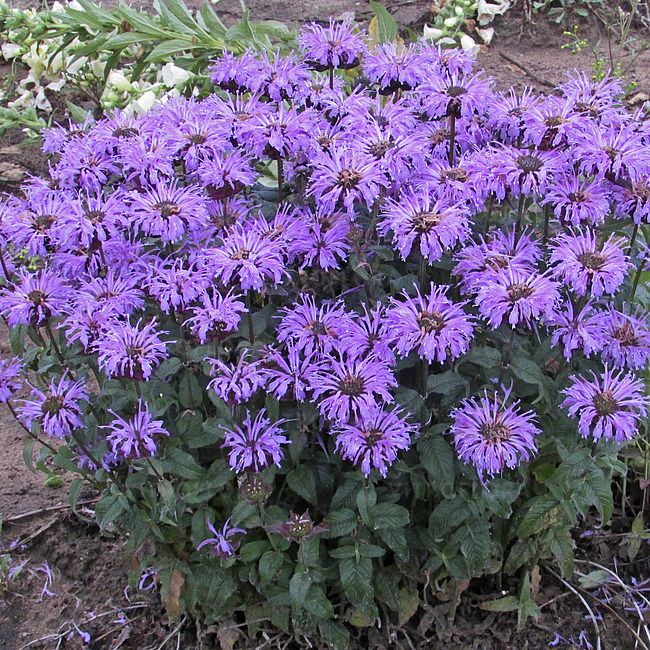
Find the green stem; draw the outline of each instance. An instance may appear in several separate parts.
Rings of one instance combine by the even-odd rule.
[[[282,202],[283,196],[284,174],[284,167],[282,158],[278,158],[277,162],[278,176],[278,203]]]
[[[515,228],[515,241],[518,241],[520,234],[522,226],[523,215],[524,213],[525,196],[522,192],[519,197],[517,212],[517,218]]]
[[[632,253],[638,233],[639,229],[639,223],[635,223],[633,229],[630,241],[629,248],[629,252]]]
[[[151,469],[158,479],[162,481],[164,478],[153,464],[149,456],[145,456],[144,458]],[[134,378],[133,381],[138,402],[142,401],[142,396],[140,387],[139,380]],[[141,450],[143,453],[145,450],[145,446],[144,446],[140,431],[136,428],[135,429],[136,437]]]
[[[44,446],[48,449],[54,454],[58,454],[58,450],[47,442],[43,440],[26,427],[23,423],[19,418],[15,410],[9,401],[6,402],[8,408],[13,416],[17,422],[26,433],[30,437]]]
[[[419,280],[420,290],[423,294],[426,291],[427,287],[426,288],[427,278],[427,261],[424,255],[421,254],[419,264]]]
[[[61,351],[56,342],[49,320],[46,320],[45,326],[46,332],[51,342],[56,355],[58,359],[62,366],[66,367],[65,359]]]
[[[454,167],[455,157],[455,150],[456,128],[456,117],[453,110],[449,116],[449,151],[448,158],[450,167]]]
[[[634,300],[635,295],[640,279],[642,273],[645,265],[645,260],[642,259],[640,262],[635,274],[632,287],[630,301]]]
[[[246,295],[247,316],[247,320],[249,333],[249,341],[252,346],[255,342],[255,338],[252,315],[252,293],[250,290]]]

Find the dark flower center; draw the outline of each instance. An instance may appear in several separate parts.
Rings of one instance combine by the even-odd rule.
[[[63,407],[63,401],[61,397],[54,396],[50,396],[42,403],[42,413],[45,415],[55,415],[61,411]]]
[[[617,156],[619,152],[618,150],[612,147],[605,147],[603,150],[607,156],[608,156],[611,161],[614,161]]]
[[[457,86],[453,85],[455,86],[450,86],[447,90],[447,94],[451,97],[455,98],[463,95],[468,92],[467,88],[461,86]]]
[[[370,148],[370,151],[374,157],[378,159],[383,157],[394,145],[393,143],[388,140],[382,140],[382,141],[372,144]]]
[[[231,259],[234,260],[248,260],[250,257],[250,250],[246,249],[240,249],[240,250],[236,252],[231,255]]]
[[[621,326],[614,329],[613,335],[616,340],[618,340],[621,346],[634,346],[638,344],[638,339],[633,327],[630,323],[626,323]]]
[[[311,330],[314,335],[316,336],[327,335],[327,329],[325,325],[319,321],[313,321],[308,327],[307,329]]]
[[[509,260],[506,256],[498,254],[494,254],[487,258],[485,264],[486,268],[498,269],[499,268],[507,268],[509,264]]]
[[[542,168],[543,164],[542,159],[538,157],[533,155],[527,154],[517,158],[516,163],[519,168],[526,173],[533,173],[538,171]]]
[[[100,210],[93,210],[86,213],[86,218],[93,223],[98,223],[103,221],[105,217],[105,212]]]
[[[131,127],[123,127],[115,129],[112,133],[112,136],[116,138],[130,138],[139,135],[138,129]]]
[[[166,200],[158,203],[153,206],[154,209],[160,212],[160,216],[163,218],[168,218],[172,216],[176,216],[180,214],[181,210],[180,206],[176,203]]]
[[[36,306],[43,305],[45,302],[45,293],[42,291],[37,289],[30,292],[28,295],[29,300]]]
[[[441,128],[432,133],[429,137],[430,142],[433,147],[445,142],[449,139],[449,130],[446,128]]]
[[[440,213],[429,212],[427,211],[423,211],[415,214],[413,218],[414,229],[419,233],[426,233],[439,224],[440,224],[443,219],[444,215]]]
[[[585,192],[581,191],[577,191],[576,193],[572,192],[568,194],[568,198],[574,203],[581,203],[586,201],[587,200],[587,196]]]
[[[372,447],[376,445],[379,441],[383,440],[384,434],[380,429],[371,429],[367,431],[363,431],[363,435],[368,445],[368,446]]]
[[[633,185],[633,191],[636,196],[642,200],[646,200],[650,199],[650,186],[642,181],[639,181]]]
[[[348,374],[339,381],[339,388],[340,392],[349,396],[358,396],[364,394],[365,384],[363,378],[355,375]]]
[[[546,118],[544,122],[547,127],[555,127],[559,126],[566,121],[559,115],[551,116]]]
[[[332,138],[331,138],[325,134],[320,134],[322,135],[317,136],[316,140],[319,145],[324,149],[328,149],[331,144],[332,144]]]
[[[206,135],[198,133],[194,134],[190,134],[186,136],[187,140],[192,144],[196,144],[196,145],[205,143],[207,139]]]
[[[424,311],[419,315],[418,320],[420,326],[426,333],[439,332],[445,327],[445,318],[443,314],[439,312],[428,312]]]
[[[518,284],[513,284],[508,286],[507,290],[509,297],[512,302],[515,302],[521,299],[530,297],[534,292],[534,291],[531,287],[524,283],[520,283]]]
[[[46,214],[44,215],[37,215],[34,220],[35,227],[39,232],[43,232],[49,228],[56,220],[56,215]]]
[[[480,434],[485,438],[487,442],[492,444],[508,440],[511,434],[510,428],[500,421],[499,420],[492,422],[487,422],[481,425]]]
[[[594,252],[586,252],[578,256],[578,259],[583,266],[587,269],[596,271],[601,269],[606,260],[606,257],[600,253]]]
[[[362,178],[362,174],[356,170],[352,169],[347,169],[339,172],[338,175],[338,181],[341,186],[346,189],[351,189],[357,186]]]
[[[449,169],[444,172],[444,177],[451,180],[461,182],[467,182],[468,176],[466,170],[460,167],[455,167]]]
[[[594,406],[597,412],[601,417],[611,415],[617,412],[618,408],[618,403],[612,391],[605,391],[594,396],[593,400]]]

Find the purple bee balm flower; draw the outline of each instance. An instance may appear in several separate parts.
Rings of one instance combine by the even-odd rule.
[[[158,183],[155,187],[140,193],[132,193],[129,213],[135,232],[140,232],[149,236],[159,237],[163,243],[172,243],[177,241],[185,235],[187,231],[195,229],[205,221],[206,213],[205,202],[197,188],[192,186],[180,187],[174,182]]]
[[[424,297],[416,287],[416,297],[411,297],[403,291],[404,301],[391,300],[392,308],[387,312],[386,321],[389,339],[399,355],[405,357],[415,349],[419,357],[431,362],[436,361],[440,363],[457,358],[468,350],[473,334],[473,320],[461,309],[464,303],[455,304],[447,296],[448,286],[432,287],[429,293]]]
[[[96,151],[89,138],[71,140],[66,146],[59,161],[52,171],[53,178],[57,180],[62,188],[69,190],[83,190],[94,193],[99,193],[112,175],[120,172],[113,157],[102,152]]]
[[[259,77],[262,65],[258,57],[252,53],[247,51],[238,56],[232,54],[228,52],[224,52],[219,58],[214,61],[214,65],[211,71],[211,81],[225,90],[232,92],[246,92],[251,90],[258,85],[257,79]]]
[[[374,308],[369,310],[366,304],[362,304],[363,314],[354,314],[345,322],[343,331],[340,337],[340,349],[345,350],[350,359],[358,359],[372,356],[379,360],[391,366],[395,364],[395,355],[392,348],[392,344],[390,334],[390,324],[386,316],[385,309],[378,301]]]
[[[302,27],[299,34],[299,45],[310,66],[317,70],[325,70],[331,68],[338,68],[349,69],[358,65],[366,50],[365,45],[361,37],[352,30],[351,19],[339,22],[330,19],[328,27],[323,27],[315,23],[311,23]]]
[[[130,274],[121,275],[110,268],[105,277],[99,277],[86,281],[82,281],[77,288],[76,301],[77,308],[87,306],[111,316],[127,316],[144,306],[144,297],[140,287],[140,280],[137,276]]]
[[[304,353],[289,342],[284,352],[271,348],[267,349],[263,360],[267,391],[279,400],[289,396],[299,402],[303,402],[309,393],[310,379],[313,372],[318,369],[317,352]]]
[[[15,358],[10,359],[0,359],[0,403],[5,403],[19,390],[23,387],[23,383],[22,376],[23,370],[21,362]]]
[[[421,182],[425,184],[431,194],[438,200],[448,205],[460,204],[468,206],[473,213],[482,211],[488,189],[480,182],[476,182],[469,170],[464,166],[470,157],[466,157],[459,160],[456,166],[450,167],[447,161],[435,160],[426,163],[420,174]]]
[[[425,113],[431,118],[440,118],[448,116],[472,118],[475,113],[484,113],[486,105],[494,99],[488,82],[483,79],[480,74],[466,74],[462,72],[431,76],[418,88],[417,93]]]
[[[262,95],[266,95],[274,102],[279,103],[284,100],[293,99],[298,102],[309,95],[309,84],[311,77],[308,67],[294,55],[282,56],[275,54],[271,57],[266,52],[262,55],[263,71],[258,77],[260,81],[259,89]]]
[[[398,384],[388,365],[373,358],[353,359],[343,356],[334,357],[326,354],[323,358],[323,366],[310,377],[314,399],[318,400],[318,408],[324,416],[335,422],[344,423],[360,417],[368,411],[383,403],[393,403],[393,398],[389,390]]]
[[[643,369],[650,358],[650,331],[647,320],[647,315],[643,314],[632,315],[614,309],[610,309],[596,316],[598,323],[604,328],[604,342],[601,354],[603,361],[617,367],[626,367],[632,369]]]
[[[370,209],[379,196],[381,189],[387,185],[387,181],[373,158],[354,149],[333,146],[327,153],[315,153],[312,162],[314,168],[312,172],[308,195],[313,196],[317,205],[324,213],[333,212],[339,207],[344,207],[352,216],[356,203],[363,203]]]
[[[603,348],[605,341],[603,324],[596,318],[597,313],[590,304],[585,305],[577,315],[571,302],[567,300],[562,307],[552,314],[548,321],[548,325],[552,328],[552,335],[551,342],[553,346],[562,345],[564,356],[568,362],[576,350],[580,350],[587,358]]]
[[[551,95],[547,97],[542,98],[527,110],[523,115],[525,126],[525,141],[541,148],[551,146],[555,148],[564,147],[572,140],[573,134],[585,124],[585,118],[575,113],[573,101]]]
[[[564,392],[566,398],[560,405],[566,409],[571,417],[579,416],[578,430],[584,438],[592,437],[596,441],[603,438],[621,443],[634,437],[642,421],[646,418],[650,401],[646,394],[645,383],[631,373],[623,374],[622,370],[616,375],[606,367],[603,374],[599,376],[593,373],[591,381],[579,376],[571,376],[571,384]]]
[[[340,268],[341,262],[347,260],[348,254],[351,247],[349,240],[350,222],[345,214],[336,214],[324,217],[317,213],[309,222],[308,231],[300,240],[292,242],[295,253],[303,255],[303,262],[300,268],[318,268],[324,271]]]
[[[32,423],[38,422],[40,430],[50,437],[62,438],[85,426],[82,415],[81,403],[89,401],[88,393],[82,381],[73,382],[64,374],[58,382],[53,378],[45,392],[31,385],[31,399],[21,400],[17,410],[18,416],[27,428],[31,428]]]
[[[208,389],[212,390],[229,405],[238,404],[248,401],[255,392],[265,384],[265,374],[261,367],[261,361],[247,362],[247,351],[244,351],[235,365],[227,364],[217,359],[208,359],[216,375],[208,385]]]
[[[78,341],[82,346],[86,353],[92,353],[92,345],[96,340],[115,318],[115,316],[102,310],[99,306],[85,303],[81,303],[68,310],[68,316],[60,323],[59,327],[64,333],[69,344],[71,345]]]
[[[623,219],[632,218],[635,224],[650,223],[650,175],[644,173],[628,188],[621,189],[622,200],[616,207],[617,217]]]
[[[473,397],[462,401],[460,406],[451,412],[453,422],[451,428],[455,448],[460,458],[464,463],[474,465],[481,479],[487,474],[492,477],[501,472],[506,467],[513,469],[522,461],[527,462],[537,451],[535,437],[541,433],[535,422],[535,414],[531,411],[522,411],[518,400],[507,406],[512,389],[506,389],[503,395],[495,394],[489,398],[487,391],[479,398]]]
[[[198,175],[201,183],[210,197],[214,199],[224,199],[232,196],[240,192],[246,187],[250,187],[256,182],[258,174],[253,167],[250,156],[239,150],[220,151],[202,163],[198,170]]]
[[[25,270],[20,270],[13,279],[13,286],[4,288],[0,294],[0,311],[7,319],[8,324],[13,327],[22,324],[30,324],[35,327],[45,324],[49,320],[62,314],[67,304],[70,293],[68,288],[57,274],[46,268],[36,273],[32,274]]]
[[[164,428],[162,420],[154,420],[152,415],[149,411],[147,403],[142,400],[138,400],[137,409],[133,417],[127,420],[110,410],[109,411],[114,417],[110,424],[101,428],[108,430],[107,439],[113,454],[120,458],[127,459],[135,459],[154,456],[157,450],[157,444],[155,438],[159,436],[170,436],[169,432]]]
[[[377,406],[363,413],[355,423],[339,424],[331,431],[336,437],[336,448],[342,458],[360,466],[364,474],[367,478],[373,469],[377,469],[384,478],[386,478],[389,467],[397,458],[399,451],[407,450],[410,445],[411,437],[417,434],[418,428],[404,419],[402,411],[398,408],[388,411]]]
[[[418,247],[420,254],[432,263],[441,259],[444,253],[469,237],[469,222],[467,209],[460,205],[449,205],[435,199],[429,191],[424,189],[418,191],[406,190],[399,199],[389,199],[384,203],[385,208],[378,229],[381,235],[385,237],[390,230],[393,234],[393,243],[399,252],[403,260],[407,258],[415,243]]]
[[[494,280],[500,269],[511,268],[520,273],[532,273],[535,269],[535,264],[541,256],[541,251],[538,245],[524,232],[518,239],[513,228],[508,231],[499,230],[492,233],[492,237],[489,241],[481,236],[480,243],[464,246],[455,257],[457,263],[452,272],[455,276],[460,276],[463,293],[477,293],[481,286]]]
[[[386,95],[394,93],[400,90],[408,90],[416,87],[426,73],[426,62],[422,55],[414,44],[407,45],[391,43],[384,43],[378,45],[364,57],[363,71],[365,76],[379,87],[380,94]]]
[[[129,181],[136,182],[143,186],[163,184],[174,177],[174,169],[173,162],[178,153],[178,144],[167,139],[167,129],[160,129],[159,131],[155,130],[146,135],[141,134],[120,142],[118,149],[119,153],[117,157]]]
[[[246,228],[236,224],[231,231],[224,237],[223,246],[209,250],[210,263],[217,278],[224,286],[237,281],[243,291],[256,290],[262,290],[266,282],[271,282],[275,287],[279,284],[286,273],[281,244],[273,240],[264,237],[258,228]]]
[[[575,175],[562,175],[550,183],[540,204],[552,206],[555,216],[561,221],[576,226],[586,223],[593,225],[599,225],[603,222],[610,209],[610,194],[604,181],[587,181]]]
[[[224,447],[228,449],[228,460],[232,469],[237,472],[247,471],[260,472],[272,463],[279,467],[284,455],[281,446],[289,443],[281,426],[287,420],[281,419],[273,423],[266,416],[266,409],[261,409],[252,421],[250,412],[247,408],[243,427],[235,424],[232,430],[224,427],[225,435]]]
[[[163,312],[168,314],[172,309],[181,312],[185,311],[188,305],[196,299],[207,287],[210,283],[204,269],[199,269],[181,257],[171,260],[157,260],[151,269],[149,277],[144,281],[149,294],[157,300]]]
[[[307,294],[302,294],[299,301],[291,307],[281,311],[282,320],[277,329],[277,337],[280,342],[291,342],[300,350],[308,354],[316,350],[322,353],[326,353],[338,346],[338,342],[348,317],[341,302],[326,302],[317,308],[314,298]]]
[[[495,329],[500,326],[505,317],[512,328],[522,325],[531,327],[551,317],[560,298],[557,287],[558,283],[551,280],[544,274],[522,272],[510,268],[501,269],[485,284],[480,287],[475,302],[482,317],[486,319],[489,325]]]
[[[163,342],[159,337],[165,331],[157,331],[155,318],[141,326],[141,318],[134,326],[128,322],[112,321],[96,341],[93,346],[94,351],[98,354],[99,367],[110,377],[129,378],[139,381],[149,379],[162,360],[167,358],[167,342]]]
[[[240,544],[240,540],[232,539],[247,532],[243,529],[230,526],[231,518],[228,518],[221,530],[217,530],[209,521],[206,521],[207,527],[214,537],[205,539],[197,547],[197,551],[207,546],[211,547],[210,551],[212,555],[222,558],[230,558],[235,554]]]
[[[233,294],[232,289],[225,295],[220,294],[215,288],[210,291],[204,290],[199,299],[199,305],[190,307],[190,311],[193,315],[184,322],[185,326],[190,327],[192,332],[203,345],[208,340],[225,338],[229,334],[237,330],[241,319],[241,314],[248,311],[243,302],[238,299],[240,294]]]
[[[613,235],[606,241],[600,244],[596,233],[588,229],[570,234],[561,234],[555,241],[551,249],[550,264],[554,265],[553,275],[579,296],[590,295],[597,298],[605,294],[614,294],[622,284],[632,264],[628,262],[623,249],[623,240]]]

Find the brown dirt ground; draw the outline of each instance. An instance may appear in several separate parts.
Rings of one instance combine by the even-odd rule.
[[[29,563],[4,594],[0,591],[0,650],[18,650],[25,648],[82,648],[79,632],[63,642],[58,635],[73,630],[73,622],[95,639],[90,647],[99,650],[158,648],[174,627],[166,618],[156,596],[126,591],[128,569],[121,541],[99,536],[95,526],[63,510],[49,511],[13,522],[6,520],[22,513],[66,504],[67,498],[67,479],[61,488],[45,488],[43,475],[30,472],[22,461],[23,433],[4,408],[0,410],[0,440],[4,448],[0,460],[0,513],[5,520],[1,536],[4,548],[19,539],[26,547],[12,551],[15,562],[27,558]],[[564,79],[564,71],[576,68],[590,73],[593,58],[590,48],[604,53],[607,44],[603,22],[594,17],[580,23],[580,34],[589,41],[589,47],[575,56],[560,46],[567,42],[562,29],[539,15],[534,26],[523,23],[522,14],[515,9],[495,22],[496,34],[493,44],[481,52],[478,65],[494,78],[498,88],[531,86],[541,91]],[[548,603],[539,622],[517,634],[514,615],[487,616],[476,607],[476,597],[467,596],[459,609],[451,640],[444,645],[449,650],[533,650],[547,647],[557,629],[576,638],[582,629],[593,637],[592,626],[580,601],[565,590],[549,573],[542,573],[538,603]],[[247,4],[254,18],[276,19],[291,23],[325,18],[353,10],[360,19],[368,15],[367,4],[359,0],[249,0]],[[43,171],[43,161],[36,149],[18,149],[11,136],[0,143],[0,163],[19,165],[25,174]],[[419,34],[425,21],[431,20],[429,1],[393,2],[385,2],[399,22]],[[615,618],[607,615],[602,623],[604,649],[615,650],[635,647],[630,632]],[[638,84],[636,92],[650,94],[650,51],[631,63],[625,78]],[[52,589],[56,596],[39,601],[44,575],[28,571],[47,560],[54,573]],[[408,648],[405,637],[388,645],[371,634],[359,633],[355,646],[361,648]],[[174,635],[165,646],[196,650],[195,635],[187,629],[182,636]],[[583,548],[584,557],[597,557],[604,562],[611,561],[613,551],[606,543]],[[221,0],[216,8],[230,23],[239,15],[239,0]],[[630,576],[649,577],[648,553],[640,553],[640,561],[627,567]],[[15,178],[5,178],[0,164],[0,190],[10,191],[18,186]],[[0,332],[0,355],[9,354],[5,332]],[[256,647],[240,639],[238,647]],[[625,66],[631,61],[626,52],[621,59]],[[34,6],[29,0],[19,0],[23,6]],[[216,639],[203,647],[218,647]]]

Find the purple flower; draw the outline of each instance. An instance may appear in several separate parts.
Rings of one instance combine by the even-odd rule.
[[[621,189],[622,201],[616,206],[617,218],[626,219],[631,216],[635,224],[650,223],[650,175],[646,174],[640,176],[629,188]]]
[[[345,323],[343,332],[340,337],[340,349],[345,350],[349,358],[356,359],[373,356],[380,361],[392,366],[395,361],[395,355],[393,351],[390,333],[390,324],[386,316],[384,307],[378,302],[375,307],[369,310],[366,304],[362,304],[363,314],[354,313]]]
[[[149,379],[162,360],[168,357],[167,344],[160,339],[159,335],[167,332],[156,331],[156,323],[155,318],[142,326],[140,318],[134,326],[127,322],[113,321],[94,343],[93,348],[98,355],[99,367],[110,377],[131,378],[137,381]]]
[[[78,285],[76,292],[76,302],[74,310],[89,308],[96,312],[101,312],[107,316],[127,316],[144,306],[144,299],[141,287],[141,282],[137,275],[130,273],[120,274],[111,268],[104,277],[93,278],[88,281],[84,280]],[[67,312],[72,313],[71,308]]]
[[[21,400],[17,410],[19,417],[26,427],[30,428],[33,422],[38,422],[40,428],[46,435],[57,438],[62,438],[85,426],[82,415],[81,403],[89,401],[88,393],[82,380],[73,382],[64,374],[58,382],[53,378],[47,389],[42,391],[35,387],[30,385],[31,389],[30,399]]]
[[[304,354],[289,341],[284,352],[271,348],[267,349],[263,360],[267,391],[279,400],[289,396],[299,402],[303,402],[309,390],[311,374],[319,367],[316,359],[317,355],[314,351]]]
[[[379,92],[384,95],[392,94],[400,90],[408,90],[416,87],[425,74],[426,62],[414,44],[409,45],[390,43],[384,43],[378,45],[365,56],[363,67],[364,75],[372,82],[379,86]]]
[[[21,269],[14,280],[13,285],[2,290],[0,297],[0,311],[6,318],[10,326],[26,324],[36,327],[44,324],[53,317],[61,315],[65,309],[70,293],[68,288],[57,274],[46,268],[33,274]]]
[[[88,138],[83,139],[75,139],[68,142],[59,161],[52,171],[52,175],[59,183],[62,188],[69,190],[83,190],[95,193],[99,193],[112,175],[120,172],[112,156],[95,150]]]
[[[248,401],[257,390],[264,385],[266,376],[261,367],[261,361],[247,362],[247,351],[244,351],[235,365],[229,365],[217,359],[208,359],[217,374],[208,385],[208,389],[212,390],[229,405],[242,403]]]
[[[383,403],[392,403],[393,399],[389,389],[398,385],[388,365],[373,358],[359,359],[351,359],[345,356],[335,357],[328,355],[323,357],[323,366],[311,375],[311,388],[321,413],[330,420],[341,423],[349,422],[354,418],[360,418],[368,411]]]
[[[489,398],[487,391],[478,399],[474,397],[462,401],[460,406],[450,413],[453,420],[451,431],[457,453],[463,462],[474,465],[482,481],[485,473],[492,477],[502,471],[506,467],[513,469],[522,461],[528,461],[537,450],[535,439],[541,432],[536,425],[534,412],[530,411],[522,411],[518,400],[507,406],[512,389],[506,389],[503,395],[495,394]]]
[[[618,367],[626,367],[632,369],[643,369],[650,358],[650,329],[647,322],[647,316],[642,314],[636,315],[628,314],[612,308],[596,316],[597,322],[604,330],[604,339],[601,354],[603,361]]]
[[[116,320],[114,316],[104,311],[96,305],[86,303],[82,303],[69,310],[69,315],[60,323],[59,327],[64,333],[69,344],[72,344],[78,341],[82,346],[86,353],[90,353],[93,344],[108,326],[110,321]]]
[[[272,282],[274,286],[279,284],[286,273],[281,245],[277,242],[263,237],[262,233],[257,228],[245,228],[237,224],[224,239],[223,246],[211,249],[208,254],[214,272],[219,281],[226,285],[237,280],[243,291],[256,290],[262,290],[266,282]]]
[[[214,62],[214,66],[211,70],[211,81],[225,90],[232,92],[246,92],[251,90],[256,87],[259,82],[255,81],[259,78],[262,67],[262,63],[254,53],[247,51],[238,56],[232,54],[226,51]]]
[[[336,437],[336,448],[342,458],[360,466],[363,473],[367,478],[373,469],[377,469],[384,478],[386,478],[389,467],[397,458],[399,451],[407,450],[410,445],[411,437],[417,433],[417,427],[407,422],[403,417],[400,408],[387,411],[378,406],[363,412],[355,423],[339,424],[333,428],[332,432]]]
[[[214,537],[205,539],[197,547],[197,551],[206,546],[211,546],[211,552],[214,556],[222,558],[228,558],[233,556],[236,552],[240,544],[239,540],[232,540],[235,536],[247,534],[245,530],[240,528],[232,527],[230,525],[231,518],[228,518],[221,530],[217,530],[208,520],[206,523],[207,527]]]
[[[314,298],[306,293],[300,297],[300,302],[295,303],[292,307],[282,310],[282,320],[277,329],[277,337],[280,342],[291,342],[300,350],[308,354],[317,350],[323,353],[329,352],[336,346],[348,317],[341,302],[325,302],[317,308]]]
[[[292,243],[294,252],[303,256],[303,262],[300,268],[318,268],[324,271],[340,268],[340,262],[346,260],[351,246],[349,240],[350,222],[345,214],[334,214],[324,218],[318,213],[309,221],[307,233],[299,240]]]
[[[145,285],[148,291],[158,302],[163,312],[168,314],[172,309],[183,313],[189,304],[195,300],[207,287],[210,283],[204,269],[200,269],[191,263],[182,258],[163,260],[157,260],[152,267],[149,276],[145,281]]]
[[[282,446],[289,443],[281,426],[287,420],[281,419],[273,423],[266,416],[266,409],[261,409],[252,421],[250,412],[247,408],[242,428],[236,423],[232,429],[223,428],[225,432],[225,441],[223,446],[228,449],[228,460],[232,469],[237,472],[247,471],[260,472],[272,463],[279,466],[283,458]]]
[[[258,174],[254,169],[249,155],[239,150],[220,151],[201,164],[198,170],[198,175],[202,185],[210,197],[214,199],[223,199],[231,197],[240,192],[246,187],[251,186],[255,183]]]
[[[242,314],[248,311],[243,302],[237,299],[241,296],[231,290],[224,296],[215,289],[209,291],[205,290],[200,294],[199,306],[189,307],[193,316],[185,320],[184,325],[191,328],[192,332],[203,345],[207,341],[215,338],[220,339],[237,330]]]
[[[177,241],[185,235],[187,231],[195,229],[205,221],[206,213],[205,202],[197,188],[193,186],[180,187],[174,182],[162,182],[141,193],[132,193],[129,212],[135,232],[141,232],[149,236],[159,237],[163,243],[172,243]]]
[[[162,420],[154,420],[152,415],[149,411],[147,403],[142,400],[138,400],[137,409],[133,417],[127,420],[110,410],[108,411],[115,417],[108,426],[101,427],[108,430],[107,439],[113,453],[118,457],[125,459],[135,459],[154,456],[157,450],[157,444],[155,438],[159,436],[170,436],[169,432],[165,428]]]
[[[528,327],[541,323],[553,315],[556,306],[560,299],[556,283],[544,275],[536,272],[527,273],[509,268],[499,270],[487,283],[480,287],[475,301],[481,315],[493,329],[498,328],[505,317],[512,328],[522,324]]]
[[[331,68],[340,68],[347,69],[355,67],[365,52],[365,46],[361,38],[352,31],[351,20],[346,20],[341,22],[337,22],[330,18],[329,27],[323,27],[315,23],[311,23],[302,27],[299,34],[299,41],[300,47],[310,66],[317,70],[325,70]]]
[[[493,98],[490,88],[488,83],[482,79],[480,73],[471,75],[460,72],[446,75],[432,75],[416,90],[425,113],[431,118],[442,118],[448,116],[472,118],[475,113],[483,113],[486,106]]]
[[[385,237],[390,230],[393,234],[393,243],[405,261],[415,243],[418,247],[420,254],[432,263],[441,259],[444,253],[469,237],[469,222],[467,209],[460,205],[449,205],[435,199],[429,191],[423,190],[417,191],[407,190],[397,199],[389,199],[384,203],[385,207],[379,227],[380,234]]]
[[[572,303],[568,299],[562,307],[552,314],[548,321],[548,325],[552,328],[551,346],[562,345],[564,357],[569,361],[575,350],[580,350],[587,357],[601,350],[605,343],[604,328],[592,306],[588,303],[576,314]]]
[[[23,383],[22,376],[23,370],[21,362],[15,358],[10,359],[0,359],[0,403],[5,403],[18,391],[23,387]]]
[[[540,204],[552,206],[555,216],[561,221],[576,226],[586,223],[593,225],[599,225],[603,222],[610,209],[610,193],[603,181],[587,181],[573,174],[556,177],[549,185]]]
[[[419,357],[431,362],[436,361],[440,363],[457,358],[468,350],[473,334],[472,319],[462,310],[462,304],[455,304],[447,296],[448,286],[432,287],[429,293],[423,296],[416,287],[416,297],[411,297],[404,291],[404,301],[391,300],[392,308],[387,312],[386,321],[389,339],[399,355],[405,358],[411,351],[416,350]]]
[[[602,438],[615,440],[620,443],[632,439],[637,432],[640,424],[646,417],[650,400],[646,395],[644,382],[630,373],[624,374],[622,370],[616,375],[606,367],[603,374],[598,376],[593,372],[591,380],[575,375],[570,378],[572,383],[564,392],[566,397],[561,406],[567,410],[571,417],[579,416],[578,430],[584,438],[591,437],[596,441]]]
[[[312,175],[308,195],[313,196],[317,205],[324,213],[333,212],[339,207],[344,207],[352,216],[356,204],[363,203],[370,209],[379,196],[382,187],[386,187],[387,181],[373,158],[354,149],[332,146],[328,153],[314,154]]]
[[[560,234],[552,246],[549,263],[554,266],[553,273],[556,278],[560,279],[579,296],[590,295],[597,298],[604,294],[614,294],[624,281],[627,274],[632,265],[627,260],[623,248],[621,239],[613,235],[605,242],[599,243],[597,235],[589,229],[571,234]]]
[[[311,142],[311,131],[314,125],[314,114],[309,110],[299,112],[295,109],[286,109],[281,103],[279,108],[274,112],[258,116],[249,121],[247,132],[248,148],[252,154],[259,158],[266,156],[276,160],[295,157],[300,151],[309,149]]]

